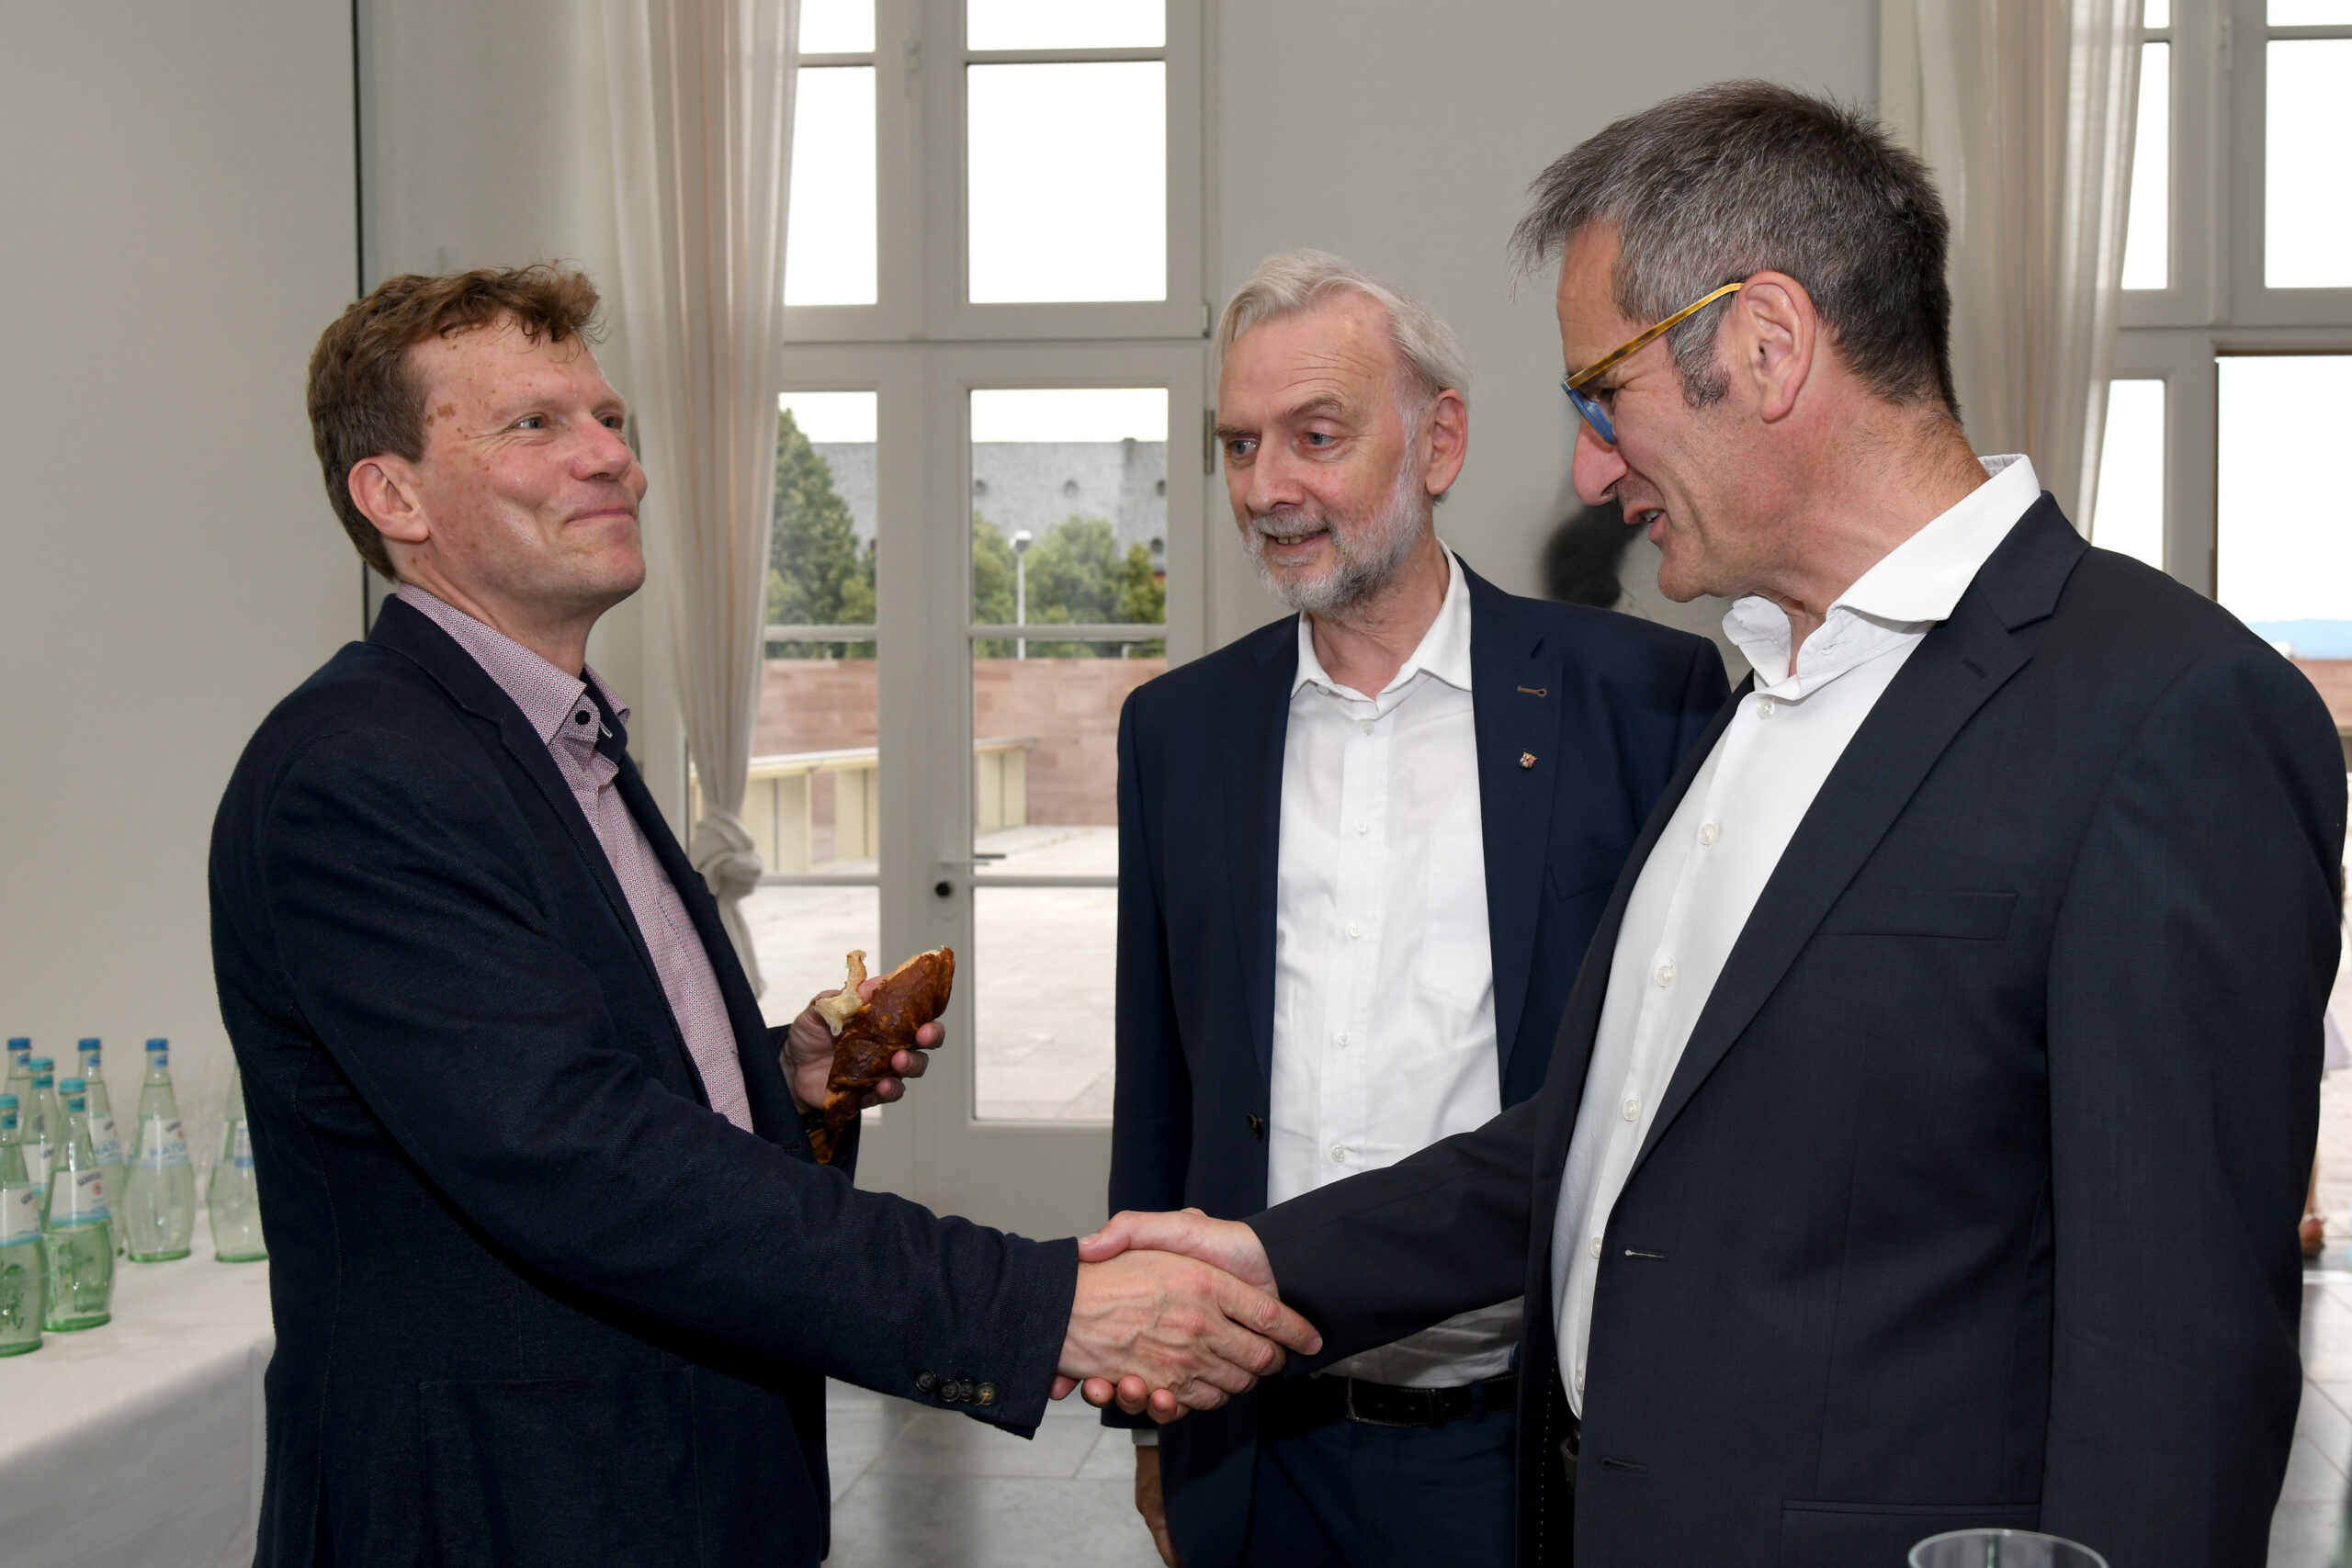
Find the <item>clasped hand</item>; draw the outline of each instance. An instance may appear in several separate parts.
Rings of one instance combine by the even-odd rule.
[[[1079,1387],[1091,1404],[1110,1404],[1165,1424],[1192,1410],[1215,1408],[1282,1366],[1285,1348],[1311,1355],[1321,1349],[1321,1336],[1295,1312],[1281,1303],[1264,1248],[1248,1225],[1210,1219],[1197,1208],[1169,1213],[1122,1213],[1094,1235],[1080,1239],[1078,1292],[1052,1397],[1058,1399]]]

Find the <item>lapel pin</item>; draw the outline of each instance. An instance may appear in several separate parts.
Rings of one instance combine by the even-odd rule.
[[[1521,685],[1517,687],[1518,692],[1541,698],[1548,695],[1548,688],[1543,687],[1529,687]]]
[[[1529,752],[1523,752],[1519,761],[1522,769],[1532,769],[1538,761],[1534,753]]]

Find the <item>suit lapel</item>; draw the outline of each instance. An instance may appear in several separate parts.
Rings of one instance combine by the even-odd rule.
[[[1499,1076],[1507,1073],[1521,1020],[1541,906],[1553,795],[1562,761],[1558,750],[1563,703],[1558,659],[1544,657],[1541,632],[1526,626],[1510,600],[1464,567],[1471,602],[1472,691]]]
[[[1252,635],[1262,641],[1253,649],[1252,676],[1232,697],[1228,741],[1224,755],[1227,858],[1243,999],[1262,1084],[1271,1085],[1274,958],[1282,780],[1291,690],[1297,668],[1295,615]]]
[[[1544,1129],[1536,1146],[1549,1153],[1538,1160],[1535,1174],[1538,1251],[1548,1253],[1551,1214],[1590,1061],[1624,915],[1643,868],[1688,791],[1753,686],[1752,675],[1742,682],[1679,764],[1628,854],[1626,863],[1585,954],[1564,1012],[1545,1082]]]
[[[790,1144],[799,1141],[797,1113],[764,1021],[704,878],[695,870],[659,810],[634,763],[625,754],[619,757],[615,784],[692,920],[716,977],[728,1011],[755,1128],[775,1141]]]
[[[1876,703],[1808,808],[1738,937],[1692,1032],[1627,1179],[1638,1172],[1688,1103],[1761,1008],[1821,922],[1971,716],[2028,661],[2030,654],[2009,628],[2047,614],[2085,546],[2046,492],[2018,523],[1945,620],[1928,634]]]

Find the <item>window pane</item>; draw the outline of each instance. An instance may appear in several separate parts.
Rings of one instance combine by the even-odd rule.
[[[2352,25],[2352,0],[2269,0],[2267,20],[2273,27]]]
[[[1159,300],[1167,294],[1165,65],[1156,62],[971,66],[967,71],[968,298],[975,302]]]
[[[842,985],[847,952],[865,950],[870,973],[886,973],[907,954],[886,954],[879,951],[878,890],[869,886],[768,886],[759,887],[741,902],[767,987],[761,1010],[772,1026],[788,1024],[816,994]]]
[[[2169,44],[2155,42],[2143,44],[2132,170],[2121,284],[2122,288],[2157,289],[2168,287],[2169,123]]]
[[[1117,893],[1102,888],[982,888],[975,891],[975,1115],[980,1118],[1108,1122],[1113,1109],[1114,1065],[1113,1039]]]
[[[877,672],[873,642],[795,641],[768,643],[744,818],[769,871],[873,871],[878,852]],[[875,621],[877,394],[870,391],[788,392],[780,399],[775,517],[771,536],[766,619],[769,625],[864,625]]]
[[[2352,425],[2352,355],[2226,356],[2218,361],[2217,597],[2259,635],[2312,660],[2352,659],[2352,452],[2342,437]]]
[[[2144,0],[2143,29],[2152,30],[2167,28],[2170,25],[2169,0]]]
[[[874,0],[801,0],[798,47],[802,53],[870,53],[874,49]]]
[[[2346,162],[2352,144],[2352,38],[2273,41],[2267,44],[2266,228],[2266,283],[2272,288],[2352,287],[2352,166]]]
[[[2110,381],[2091,535],[2093,544],[2129,555],[2160,570],[2164,568],[2165,383],[2161,379],[2119,379]]]
[[[1164,388],[979,389],[972,392],[970,466],[973,515],[973,619],[981,624],[1165,623],[1168,394]],[[1163,645],[1062,643],[1029,638],[1024,642],[983,641],[978,650],[981,660],[1158,657]]]
[[[1164,0],[968,0],[967,14],[967,44],[972,50],[1113,48],[1159,48],[1165,44]]]
[[[877,301],[876,228],[876,70],[869,66],[801,69],[797,73],[784,298],[787,305],[869,305]]]

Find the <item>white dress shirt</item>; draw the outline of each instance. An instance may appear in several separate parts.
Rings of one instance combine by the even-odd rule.
[[[1449,550],[1450,584],[1437,617],[1391,682],[1372,697],[1338,683],[1319,664],[1307,618],[1298,621],[1298,665],[1287,718],[1280,814],[1268,1179],[1270,1204],[1402,1159],[1441,1138],[1484,1124],[1501,1109],[1471,681],[1471,608],[1464,570]],[[1453,1386],[1506,1371],[1521,1317],[1517,1302],[1454,1318],[1407,1339],[1334,1364],[1332,1372],[1407,1386]]]
[[[1594,1291],[1607,1222],[1712,989],[1763,889],[1815,796],[1875,704],[1929,629],[1947,617],[1978,571],[2040,494],[2039,479],[2023,456],[1984,458],[1989,479],[1881,559],[1842,594],[1790,662],[1792,630],[1786,613],[1764,597],[1742,597],[1725,616],[1725,631],[1755,667],[1757,684],[1715,744],[1639,874],[1619,933],[1585,1089],[1569,1148],[1553,1238],[1552,1272],[1562,1379],[1572,1406],[1581,1415]]]

